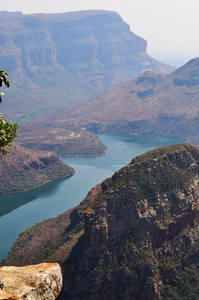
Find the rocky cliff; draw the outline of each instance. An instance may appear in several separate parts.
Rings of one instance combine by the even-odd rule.
[[[199,105],[198,101],[199,93],[199,58],[195,58],[174,72],[166,75],[162,75],[149,72],[144,73],[134,80],[127,83],[119,84],[106,90],[106,91],[98,95],[84,105],[80,104],[58,113],[51,116],[52,126],[67,126],[67,128],[80,129],[83,127],[94,132],[117,132],[131,134],[146,134],[187,139],[199,134]],[[50,119],[46,118],[43,122],[49,124]]]
[[[198,215],[199,211],[199,149],[189,144],[181,144],[165,147],[149,152],[133,159],[130,164],[118,171],[114,175],[92,190],[80,205],[74,209],[56,218],[37,224],[21,235],[14,245],[10,255],[2,262],[6,264],[14,262],[19,265],[31,261],[31,248],[36,240],[39,244],[46,236],[48,247],[52,248],[50,255],[46,254],[41,259],[60,261],[64,276],[64,284],[62,292],[58,299],[143,299],[165,299],[196,299],[198,292],[199,260],[198,262],[199,244]],[[57,222],[60,222],[62,229],[57,237],[58,243],[52,238],[57,230]],[[37,244],[37,254],[41,246]],[[42,237],[40,232],[45,232]],[[84,233],[82,229],[84,225]]]
[[[39,265],[34,265],[22,267],[4,267],[0,268],[1,283],[0,284],[0,299],[5,300],[20,300],[24,299],[29,300],[52,300],[56,299],[61,290],[62,286],[62,278],[61,269],[58,264],[41,264]]]
[[[25,191],[38,186],[46,183],[50,181],[56,180],[65,177],[72,176],[75,172],[72,168],[61,161],[55,153],[45,151],[33,150],[17,145],[13,145],[12,149],[10,154],[1,158],[0,163],[0,194]]]
[[[11,76],[11,84],[14,88],[10,88],[7,94],[10,98],[2,106],[2,112],[7,113],[11,101],[18,101],[14,111],[8,113],[14,117],[25,120],[35,117],[35,110],[40,115],[59,109],[76,101],[85,99],[97,93],[114,84],[130,80],[146,70],[162,73],[169,72],[171,68],[151,58],[146,52],[147,42],[142,38],[131,32],[129,27],[116,12],[100,10],[58,14],[41,14],[29,15],[1,13],[4,18],[0,18],[0,63],[1,69],[5,69]]]

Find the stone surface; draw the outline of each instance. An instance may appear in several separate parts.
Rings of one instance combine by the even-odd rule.
[[[57,297],[61,290],[62,286],[62,278],[61,269],[58,264],[47,264],[43,264],[21,267],[4,267],[0,268],[0,274],[4,283],[5,291],[0,293],[0,299],[37,300],[53,300]],[[6,294],[8,298],[5,298]]]
[[[0,290],[0,300],[19,300],[19,298],[17,297],[15,297],[4,291]]]

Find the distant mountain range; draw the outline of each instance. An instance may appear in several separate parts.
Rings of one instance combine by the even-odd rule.
[[[45,124],[69,128],[90,130],[96,132],[112,132],[132,134],[145,134],[186,139],[193,137],[199,134],[199,62],[199,58],[195,58],[172,73],[165,75],[156,74],[147,71],[137,78],[130,82],[116,85],[110,88],[98,95],[88,102],[83,104],[79,104],[55,114],[49,118],[47,117],[41,121]]]
[[[147,42],[142,38],[131,32],[129,27],[116,12],[97,10],[95,11],[84,11],[59,14],[44,14],[24,15],[19,12],[14,13],[0,12],[0,69],[6,70],[10,76],[11,87],[6,92],[6,100],[1,106],[1,111],[6,116],[18,122],[26,121],[52,112],[68,106],[75,102],[87,99],[96,94],[117,83],[129,81],[147,70],[160,73],[172,72],[173,68],[159,62],[149,56],[146,52]]]

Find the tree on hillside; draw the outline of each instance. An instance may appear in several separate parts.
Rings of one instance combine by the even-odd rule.
[[[6,122],[6,121],[0,113],[0,157],[4,156],[2,155],[6,155],[10,152],[6,149],[8,146],[12,146],[13,139],[16,137],[17,137],[17,132],[18,126],[19,125]],[[4,71],[0,70],[0,87],[2,87],[3,83],[8,89],[10,85],[8,78],[9,78],[8,74]],[[2,102],[2,98],[1,95],[3,95],[5,94],[0,92],[0,98],[0,102]]]

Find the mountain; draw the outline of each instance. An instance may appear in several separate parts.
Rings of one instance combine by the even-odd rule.
[[[76,207],[64,213],[56,218],[52,218],[35,225],[23,232],[14,244],[8,257],[2,261],[2,265],[23,265],[29,263],[37,263],[43,261],[56,261],[61,263],[64,280],[64,284],[61,295],[57,299],[121,299],[146,299],[150,300],[159,299],[196,299],[198,295],[199,277],[199,231],[198,226],[199,182],[198,178],[199,170],[199,149],[189,144],[180,144],[156,149],[135,158],[129,164],[118,171],[110,178],[105,180],[90,191],[85,199]]]
[[[23,147],[17,145],[13,145],[12,149],[10,154],[1,158],[0,161],[0,194],[25,191],[44,184],[48,182],[73,175],[75,171],[70,167],[61,161],[55,153],[44,151],[33,150]]]
[[[77,105],[52,115],[51,118],[46,117],[42,122],[49,125],[56,126],[61,126],[67,128],[79,129],[83,128],[96,132],[112,132],[132,134],[147,134],[186,139],[199,134],[199,73],[199,58],[194,58],[186,64],[172,73],[163,75],[147,72],[130,82],[116,85],[105,91],[86,103]],[[49,120],[53,120],[52,124]]]
[[[23,122],[52,112],[68,106],[75,102],[86,99],[117,83],[131,80],[146,70],[162,73],[171,72],[173,68],[163,64],[152,58],[146,53],[147,42],[142,38],[131,32],[129,27],[116,12],[97,10],[93,11],[85,11],[56,14],[43,14],[23,15],[19,13],[0,12],[0,66],[10,74],[11,89],[6,90],[6,100],[1,106],[1,112],[18,122]]]

